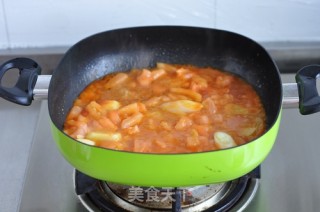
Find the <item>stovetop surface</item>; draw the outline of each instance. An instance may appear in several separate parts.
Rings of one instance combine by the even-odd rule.
[[[265,161],[261,164],[261,175],[260,186],[256,196],[253,201],[245,211],[257,211],[261,212],[268,211],[280,211],[284,212],[301,211],[317,211],[320,207],[320,175],[319,162],[320,144],[319,140],[320,134],[320,113],[307,116],[301,116],[297,109],[285,109],[283,112],[281,125],[277,140],[271,152]],[[77,212],[86,211],[78,199],[74,191],[73,184],[73,167],[67,163],[59,153],[51,136],[47,106],[47,101],[42,101],[40,108],[40,113],[29,156],[28,165],[21,196],[21,202],[18,206],[18,211],[27,212],[41,211],[52,212],[60,211]],[[284,82],[294,82],[294,74],[282,75]]]

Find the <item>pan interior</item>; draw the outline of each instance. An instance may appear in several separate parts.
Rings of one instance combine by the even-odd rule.
[[[160,26],[156,27],[145,27],[122,29],[103,32],[87,38],[74,45],[64,56],[53,74],[50,85],[48,99],[50,116],[54,124],[61,130],[67,114],[72,105],[74,100],[85,87],[91,82],[111,72],[126,71],[135,68],[140,68],[153,67],[158,62],[162,62],[174,64],[189,64],[202,67],[212,67],[228,71],[240,76],[248,82],[254,87],[261,98],[267,114],[267,124],[268,130],[275,122],[279,114],[281,108],[282,92],[282,86],[279,72],[274,62],[265,49],[255,42],[241,35],[225,31],[202,28],[169,26]]]

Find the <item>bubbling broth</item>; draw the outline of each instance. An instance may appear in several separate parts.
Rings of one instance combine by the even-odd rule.
[[[121,72],[110,74],[89,84],[81,93],[74,102],[72,107],[68,114],[64,124],[64,132],[74,139],[86,144],[106,148],[134,152],[157,153],[185,153],[209,151],[229,148],[246,143],[255,139],[266,131],[266,115],[260,99],[256,92],[246,81],[235,75],[209,67],[203,68],[190,65],[176,65],[161,63],[157,63],[156,67],[149,69],[134,69],[127,72]]]

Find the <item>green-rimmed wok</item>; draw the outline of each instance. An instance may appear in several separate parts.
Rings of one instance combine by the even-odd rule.
[[[276,139],[280,123],[283,98],[283,88],[277,66],[264,48],[252,40],[238,34],[214,29],[171,26],[158,26],[156,27],[143,27],[122,29],[103,32],[84,39],[73,46],[67,51],[52,75],[48,91],[48,104],[53,136],[58,148],[65,159],[78,170],[92,177],[112,182],[130,185],[149,186],[186,186],[217,183],[232,180],[246,174],[258,166],[266,157],[270,151]],[[261,98],[267,114],[267,131],[260,137],[244,145],[228,149],[208,152],[183,154],[155,154],[137,153],[113,150],[87,145],[74,140],[62,131],[65,118],[75,99],[84,88],[91,82],[111,72],[124,71],[134,68],[154,67],[157,62],[161,62],[177,64],[190,64],[203,67],[209,66],[225,70],[240,76],[252,85],[257,91]],[[29,105],[34,97],[37,97],[34,86],[41,82],[40,67],[34,62],[25,58],[18,58],[3,64],[0,68],[0,80],[5,72],[13,68],[20,68],[20,76],[15,87],[9,89],[1,86],[0,95],[9,100],[19,104]],[[299,71],[296,78],[298,82],[286,87],[299,90],[300,110],[302,114],[309,114],[320,110],[320,100],[316,87],[316,77],[320,71],[319,66],[314,65],[306,67]]]

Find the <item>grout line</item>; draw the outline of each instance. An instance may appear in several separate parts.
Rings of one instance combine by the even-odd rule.
[[[1,0],[2,8],[3,15],[4,21],[4,23],[6,35],[8,46],[7,48],[10,49],[11,43],[10,37],[9,34],[9,28],[8,24],[7,15],[5,8],[5,3],[4,1],[6,0]]]

